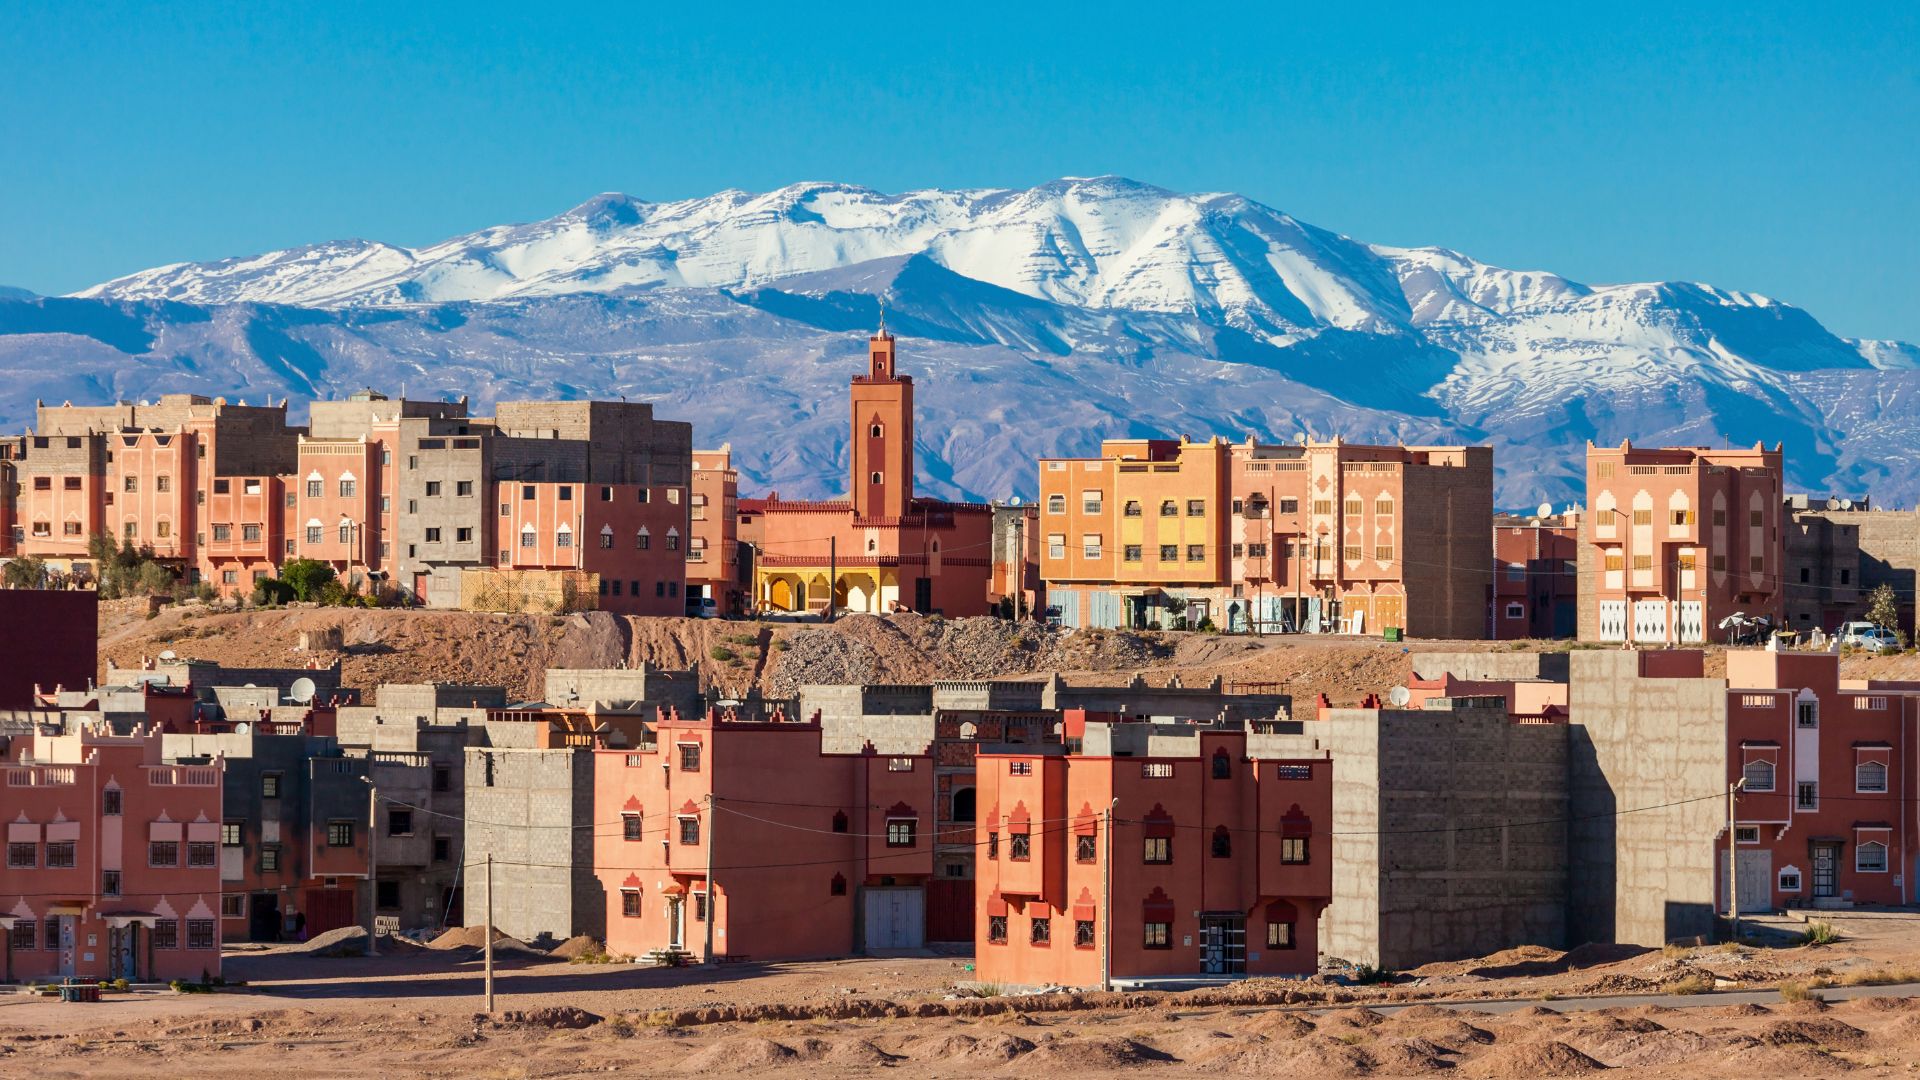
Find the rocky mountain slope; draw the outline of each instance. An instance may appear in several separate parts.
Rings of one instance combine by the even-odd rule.
[[[480,410],[502,397],[624,395],[696,422],[701,443],[733,442],[752,490],[773,486],[790,495],[835,493],[843,470],[841,390],[883,305],[921,392],[921,460],[931,494],[985,497],[1032,493],[1035,455],[1087,451],[1108,435],[1168,434],[1490,442],[1499,452],[1503,506],[1578,497],[1578,455],[1585,442],[1786,443],[1794,486],[1908,500],[1920,494],[1920,441],[1906,406],[1920,374],[1920,350],[1900,342],[1842,340],[1801,310],[1768,298],[1682,282],[1590,286],[1546,272],[1504,270],[1443,249],[1376,246],[1319,228],[1235,194],[1178,194],[1122,178],[1060,180],[1028,190],[926,191],[895,195],[824,182],[660,204],[606,194],[547,221],[493,228],[414,250],[360,240],[139,272],[65,298],[0,295],[0,426],[21,427],[35,399],[103,400],[185,389],[231,397],[340,394],[365,385],[424,397],[469,392]]]

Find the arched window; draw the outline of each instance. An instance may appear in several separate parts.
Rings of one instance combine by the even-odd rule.
[[[520,547],[524,549],[530,549],[537,546],[537,531],[531,523],[523,524],[520,534]]]
[[[835,833],[848,833],[849,825],[848,815],[843,811],[836,811],[832,820],[832,831]]]
[[[1887,792],[1888,773],[1887,766],[1882,762],[1867,761],[1856,765],[1856,792],[1861,793],[1883,793]]]
[[[1211,855],[1215,858],[1230,858],[1232,853],[1231,832],[1223,825],[1216,827],[1211,839]]]
[[[646,527],[642,526],[637,530],[636,537],[636,550],[646,550],[650,548],[650,532]]]
[[[847,895],[847,878],[842,874],[836,873],[831,880],[830,887],[830,894],[834,896],[843,896]]]
[[[956,822],[974,822],[976,817],[975,792],[974,788],[961,788],[952,795],[952,820]]]
[[[883,483],[882,473],[878,471],[873,471],[870,475],[870,483],[877,485]]]
[[[600,547],[603,549],[611,549],[613,545],[613,532],[610,525],[604,525],[599,535],[600,541]]]
[[[1161,504],[1160,511],[1160,516],[1165,517],[1172,517],[1178,515],[1178,507],[1175,500],[1166,500]]]
[[[1212,758],[1212,777],[1217,780],[1230,779],[1232,774],[1231,758],[1223,748],[1216,751]]]
[[[1775,767],[1773,762],[1766,760],[1748,761],[1743,768],[1744,790],[1748,792],[1771,792],[1775,790]]]
[[[870,427],[870,437],[875,438],[881,438],[883,435],[883,425],[875,421]]]

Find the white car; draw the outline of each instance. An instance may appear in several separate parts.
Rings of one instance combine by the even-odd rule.
[[[1897,634],[1868,622],[1854,621],[1842,624],[1835,634],[1841,645],[1881,652],[1897,650],[1900,646]]]
[[[691,617],[706,619],[719,618],[719,611],[715,599],[708,597],[695,597],[687,599],[687,614]]]

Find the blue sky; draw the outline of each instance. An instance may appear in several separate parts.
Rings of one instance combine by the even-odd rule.
[[[11,0],[0,15],[0,283],[59,293],[140,268],[354,236],[416,245],[491,224],[545,218],[606,189],[658,200],[832,178],[892,191],[931,186],[1025,186],[1063,175],[1120,174],[1182,190],[1237,190],[1314,223],[1378,243],[1449,246],[1504,266],[1549,269],[1589,282],[1682,278],[1760,292],[1806,307],[1839,334],[1920,339],[1920,5],[1518,5],[1502,9],[1426,3],[1194,9],[1118,2],[1077,12],[1052,5],[484,5],[80,5]]]

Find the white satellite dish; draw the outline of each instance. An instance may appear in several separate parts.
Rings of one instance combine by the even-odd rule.
[[[241,735],[246,735],[250,733],[252,725],[247,722],[237,722],[233,728],[233,733]]]
[[[304,704],[309,702],[314,698],[317,688],[312,678],[302,677],[295,680],[290,686],[290,697],[294,702]]]
[[[1410,692],[1406,686],[1394,686],[1389,693],[1389,702],[1396,707],[1405,707],[1410,701]]]
[[[170,662],[178,659],[176,654],[172,649],[167,649],[161,651],[158,655],[158,659],[165,662]]]
[[[1552,516],[1553,509],[1551,502],[1543,502],[1537,508],[1537,516],[1543,519]]]
[[[1023,501],[1021,497],[1016,495],[1010,499],[1010,505],[1017,507],[1022,505]]]

